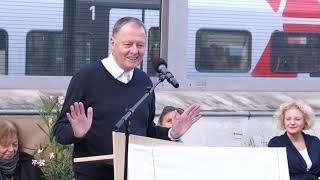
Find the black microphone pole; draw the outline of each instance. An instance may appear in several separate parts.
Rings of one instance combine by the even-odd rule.
[[[125,153],[124,172],[124,180],[127,180],[128,162],[128,154],[129,138],[131,122],[131,117],[132,115],[142,102],[153,92],[157,85],[164,81],[166,79],[166,75],[160,73],[158,81],[154,84],[152,88],[148,89],[148,90],[145,95],[141,97],[135,105],[128,110],[127,111],[125,115],[118,121],[114,127],[114,131],[117,132],[118,132],[123,125],[124,123],[125,125]]]

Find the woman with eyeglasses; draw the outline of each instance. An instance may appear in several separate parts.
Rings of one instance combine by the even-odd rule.
[[[159,118],[158,125],[162,127],[171,128],[172,126],[173,121],[174,117],[178,114],[180,115],[185,111],[181,108],[177,108],[172,106],[165,106],[162,111]],[[182,141],[181,139],[177,139],[176,142],[182,143]]]
[[[162,111],[159,118],[158,125],[163,127],[170,128],[172,127],[172,121],[174,117],[176,114],[177,113],[181,115],[184,111],[184,110],[180,108],[176,108],[172,106],[165,106]]]

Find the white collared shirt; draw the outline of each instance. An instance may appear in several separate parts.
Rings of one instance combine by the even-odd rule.
[[[102,62],[103,65],[112,76],[116,79],[126,84],[132,79],[133,73],[134,70],[128,71],[130,72],[125,72],[116,62],[112,54],[110,54],[109,57],[103,59]],[[179,139],[173,139],[171,136],[171,127],[168,132],[168,137],[172,140],[176,141]],[[126,78],[129,77],[129,79]]]
[[[133,69],[128,72],[125,72],[116,62],[112,54],[110,54],[109,57],[103,59],[102,62],[102,63],[108,72],[116,79],[126,84],[132,79],[134,69],[133,71]]]

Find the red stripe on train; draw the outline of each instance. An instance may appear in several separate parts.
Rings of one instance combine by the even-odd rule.
[[[281,0],[267,0],[267,1],[272,8],[274,12],[277,12],[279,8]]]
[[[285,8],[282,15],[284,17],[307,18],[320,18],[320,1],[318,0],[287,0]]]
[[[254,77],[297,77],[297,74],[295,73],[275,73],[270,70],[270,43],[269,41],[257,64],[251,74]]]
[[[320,18],[320,0],[287,0],[286,3],[285,8],[282,15],[284,17],[307,18]],[[270,69],[270,43],[269,41],[266,47],[254,69],[251,74],[254,77],[297,77],[297,73],[273,73]],[[320,25],[300,24],[283,24],[283,30],[286,31],[312,32],[320,32]],[[274,12],[278,11],[281,0],[266,0],[272,8]]]
[[[304,24],[283,24],[283,27],[284,31],[292,31],[309,32],[320,32],[320,25],[316,25]]]

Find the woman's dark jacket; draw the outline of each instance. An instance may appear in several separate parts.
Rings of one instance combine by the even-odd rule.
[[[281,136],[277,136],[271,139],[268,144],[268,147],[286,147],[288,162],[290,177],[291,180],[318,180],[318,177],[320,177],[320,142],[319,138],[303,133],[302,133],[304,138],[307,150],[310,158],[312,162],[312,166],[308,172],[307,169],[307,165],[300,153],[298,151],[290,140],[286,132],[282,135]]]
[[[14,180],[45,180],[44,176],[42,172],[39,167],[32,165],[32,161],[33,157],[30,155],[24,152],[20,152],[19,155],[19,160],[17,164],[16,170],[14,176]]]

